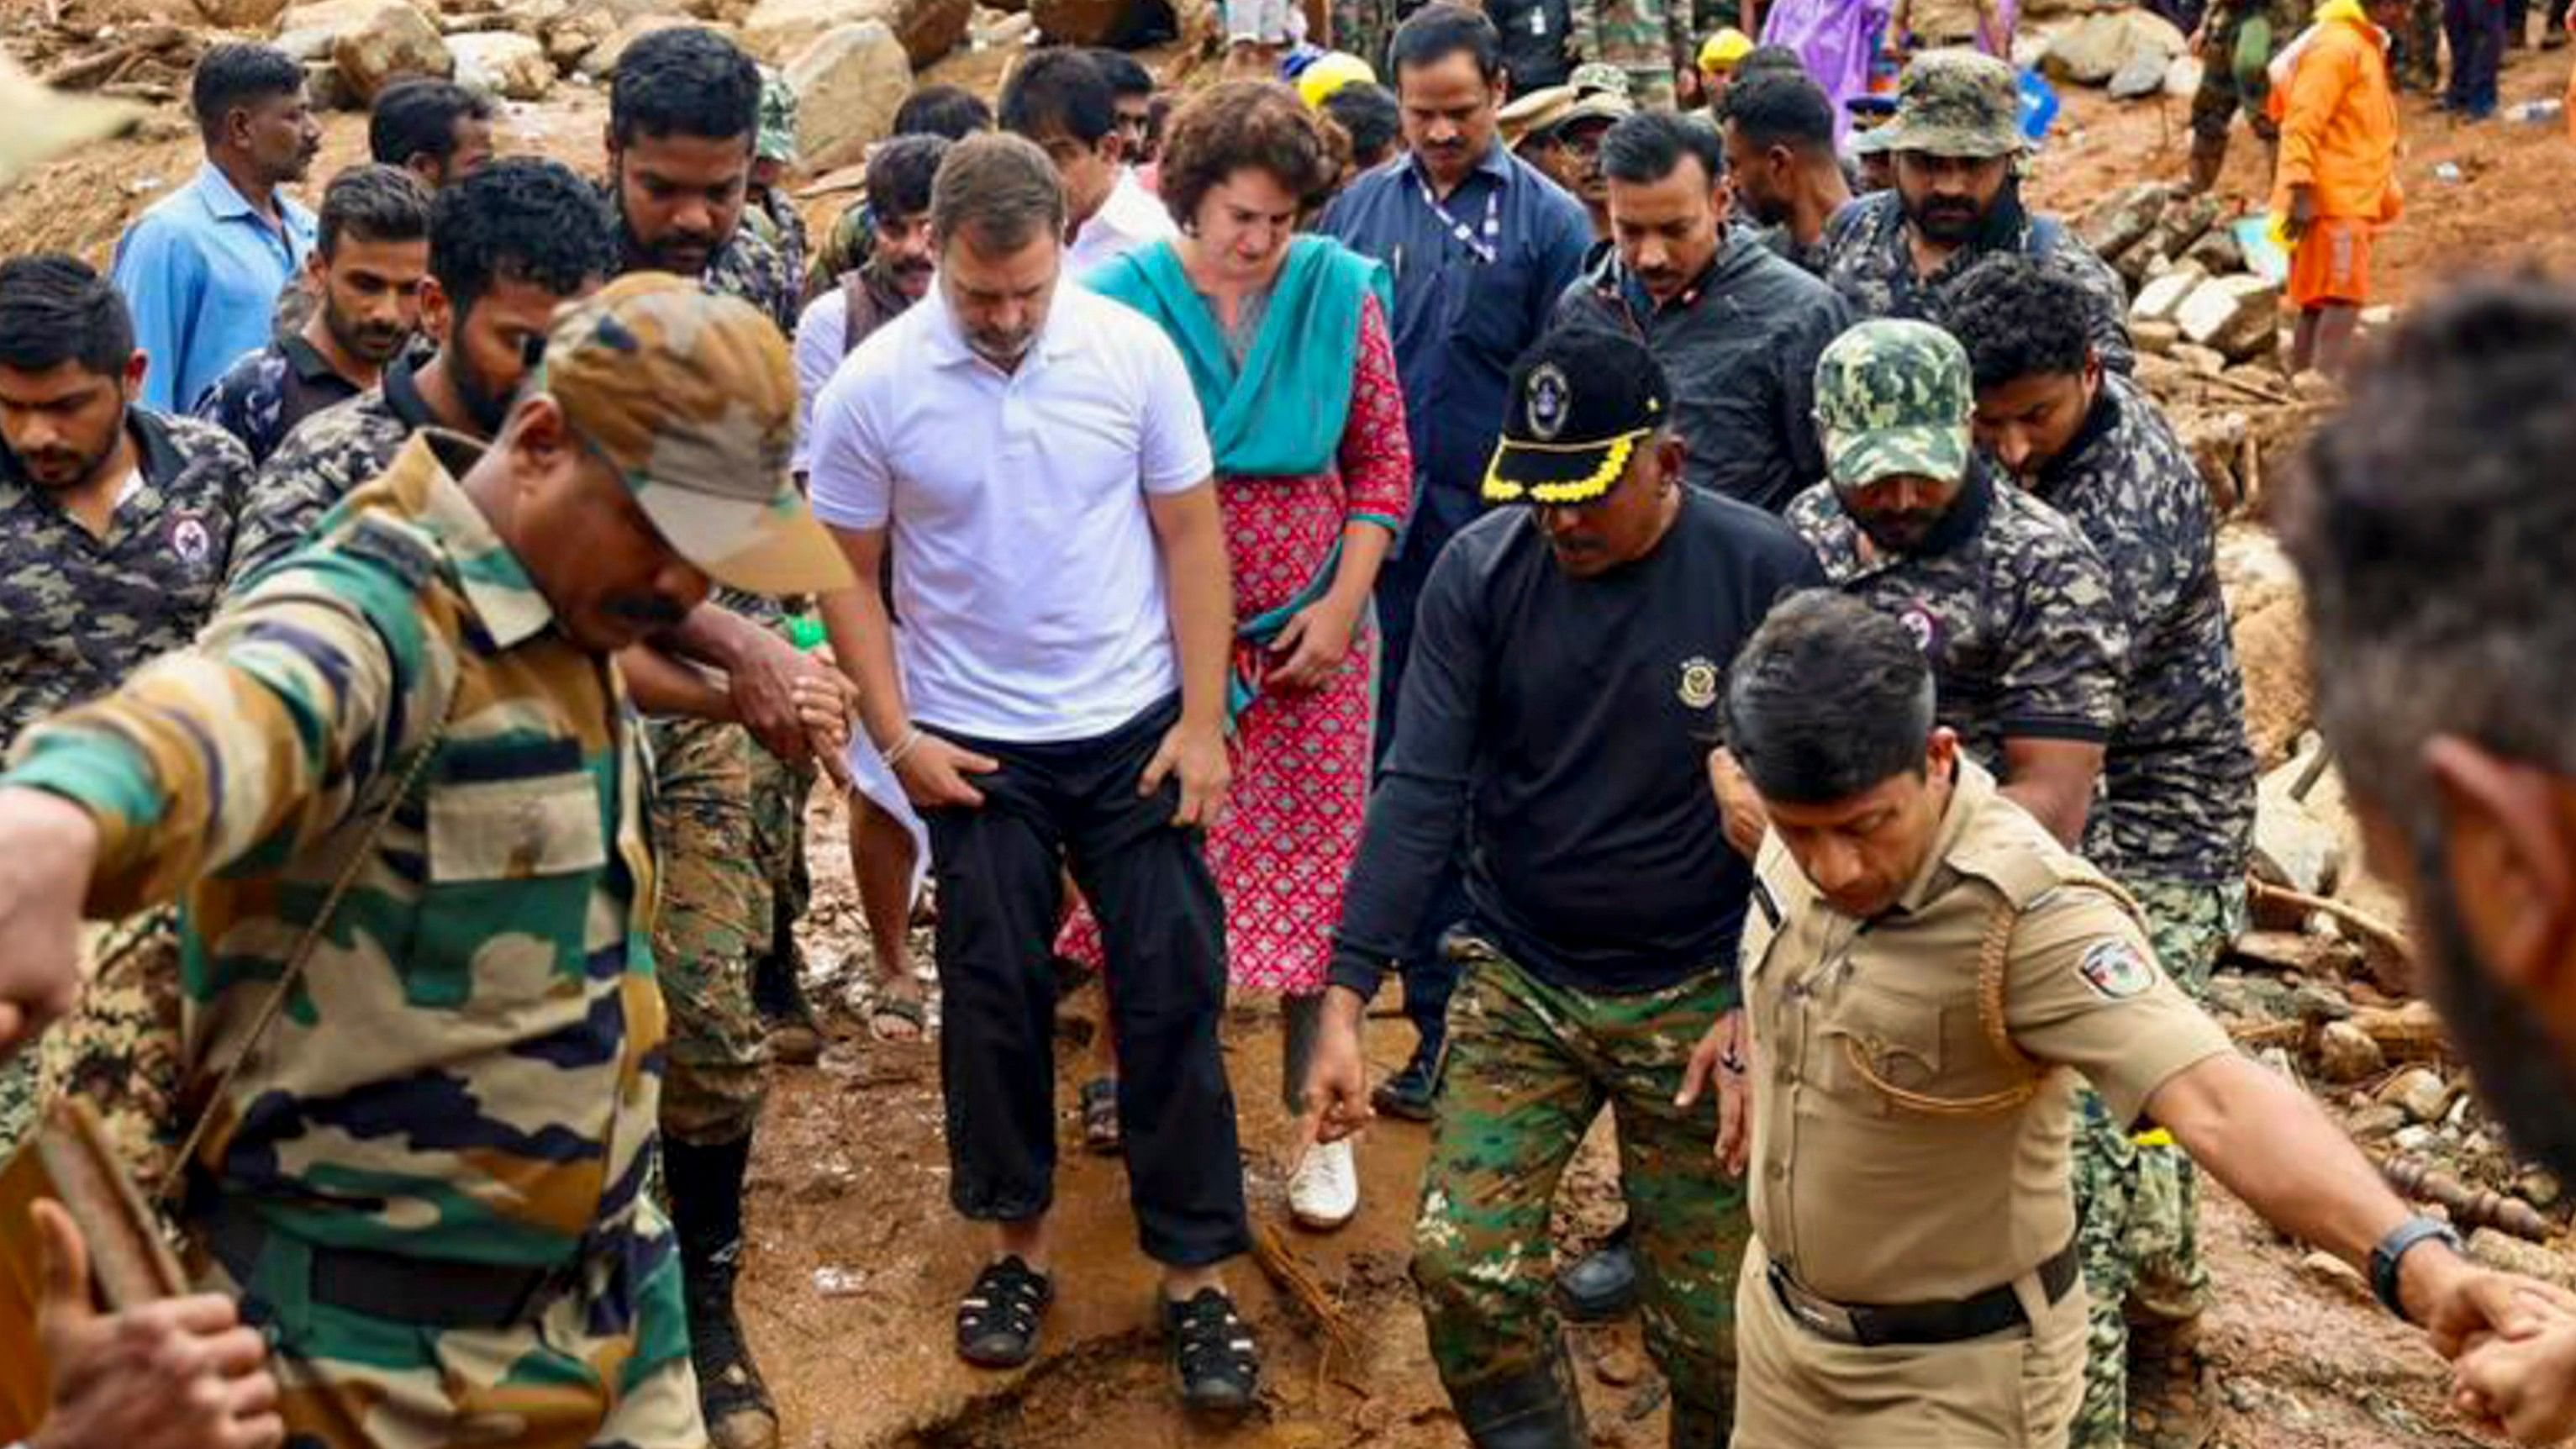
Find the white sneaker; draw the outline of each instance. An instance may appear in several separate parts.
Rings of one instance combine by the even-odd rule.
[[[1321,1231],[1337,1229],[1353,1219],[1359,1207],[1359,1185],[1351,1142],[1345,1140],[1310,1148],[1287,1185],[1292,1218],[1303,1227]]]

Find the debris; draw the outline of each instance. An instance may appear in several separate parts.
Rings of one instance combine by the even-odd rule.
[[[2238,361],[2269,351],[2275,343],[2281,293],[2279,287],[2256,277],[2240,275],[2214,278],[2203,284],[2182,304],[2175,317],[2189,341],[2215,350],[2228,362]]]
[[[2451,1104],[2452,1091],[2439,1073],[2427,1067],[2417,1066],[2402,1072],[2379,1091],[2378,1100],[2400,1107],[2414,1123],[2436,1122]]]
[[[2172,60],[2150,48],[2143,47],[2131,52],[2108,81],[2108,90],[2115,99],[2138,99],[2163,91]]]
[[[2176,26],[2142,7],[2096,13],[2054,38],[2043,55],[2039,67],[2052,79],[2090,85],[2105,85],[2142,53],[2154,57],[2159,76],[2174,58],[2184,55],[2188,48],[2186,37]]]
[[[685,16],[663,14],[642,16],[622,24],[607,38],[583,53],[577,64],[577,72],[595,82],[604,82],[613,74],[626,49],[643,36],[667,29],[688,27],[698,24]]]
[[[2087,211],[2076,223],[2077,236],[2101,258],[2114,263],[2149,234],[2172,196],[2171,188],[2161,183],[2145,182],[2127,187]]]
[[[2180,328],[2171,322],[2159,321],[2134,321],[2129,325],[2133,344],[2140,353],[2159,355],[2169,352],[2180,339]]]
[[[1358,1364],[1361,1353],[1361,1338],[1345,1313],[1302,1258],[1286,1242],[1275,1225],[1264,1222],[1254,1232],[1254,1258],[1265,1276],[1313,1319],[1324,1337],[1324,1363],[1318,1365],[1319,1374],[1328,1372],[1331,1359],[1338,1355],[1345,1364]]]
[[[2447,1038],[2437,1013],[2429,1002],[2413,1000],[2396,1007],[2368,1007],[2357,1009],[2349,1019],[2350,1024],[2370,1037],[2387,1059],[2397,1062],[2429,1062],[2441,1060],[2447,1049]]]
[[[2178,199],[2168,205],[2158,219],[2145,245],[2168,257],[2181,257],[2216,225],[2219,214],[2219,205],[2215,198],[2205,195]]]
[[[2381,1164],[2382,1174],[2393,1188],[2406,1196],[2443,1207],[2456,1225],[2462,1228],[2497,1229],[2534,1242],[2546,1242],[2552,1235],[2552,1224],[2530,1204],[2518,1198],[2465,1186],[2454,1177],[2419,1161],[2399,1159]]]
[[[811,42],[787,68],[787,80],[799,95],[798,142],[806,166],[819,170],[863,161],[867,147],[890,132],[895,111],[912,85],[912,75],[902,45],[885,25],[874,21],[835,28]]]
[[[2555,1174],[2546,1169],[2534,1167],[2523,1171],[2517,1178],[2514,1185],[2515,1192],[2537,1209],[2547,1209],[2555,1206],[2563,1195],[2562,1184]]]
[[[2361,1272],[2338,1257],[2322,1251],[2311,1251],[2300,1260],[2300,1269],[2312,1281],[2342,1294],[2361,1304],[2375,1305],[2375,1297],[2367,1280]]]
[[[828,33],[843,27],[873,22],[884,25],[901,44],[911,68],[924,68],[956,48],[966,37],[973,12],[973,0],[758,0],[742,21],[742,41],[746,49],[771,64],[787,64]]]
[[[2390,1137],[2406,1125],[2402,1109],[2384,1103],[2368,1103],[2349,1114],[2344,1125],[2349,1135],[2359,1142],[2370,1142]]]
[[[2564,1289],[2576,1291],[2576,1263],[2565,1254],[2542,1245],[2526,1241],[2491,1227],[2480,1227],[2468,1235],[2467,1243],[2472,1256],[2494,1267],[2535,1277]]]
[[[2258,789],[2252,867],[2259,881],[2286,888],[2302,896],[2322,896],[2332,891],[2341,874],[2342,843],[2338,831],[2280,789]]]
[[[1639,1382],[1645,1375],[1644,1363],[1635,1352],[1622,1346],[1612,1348],[1603,1354],[1593,1367],[1593,1376],[1602,1383],[1612,1387],[1629,1387]]]
[[[2185,259],[2151,280],[2139,292],[2130,309],[2131,325],[2143,322],[2162,323],[2174,322],[2183,304],[2211,274],[2200,263]]]
[[[416,76],[445,79],[453,75],[456,61],[438,31],[421,12],[401,0],[378,0],[361,23],[338,34],[331,45],[331,58],[353,97],[361,106],[371,104],[378,93],[395,79]]]
[[[455,59],[456,79],[462,84],[515,101],[537,101],[547,96],[556,79],[556,69],[540,42],[528,35],[502,30],[449,37],[448,47]]]

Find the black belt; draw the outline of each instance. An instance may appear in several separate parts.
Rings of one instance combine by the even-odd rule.
[[[578,1280],[576,1267],[527,1268],[418,1257],[374,1250],[338,1247],[297,1239],[297,1249],[309,1254],[310,1270],[304,1290],[310,1302],[364,1317],[437,1329],[493,1329],[528,1323],[540,1315],[556,1295],[572,1290]],[[227,1197],[187,1225],[248,1297],[258,1294],[256,1276],[271,1238],[282,1235],[247,1205]]]
[[[1996,1334],[2027,1324],[2027,1317],[2011,1283],[1963,1299],[1896,1305],[1847,1305],[1823,1298],[1804,1288],[1776,1257],[1767,1264],[1767,1279],[1784,1310],[1804,1327],[1822,1337],[1863,1347],[1947,1344]],[[2036,1272],[2047,1302],[2053,1305],[2062,1299],[2079,1277],[2078,1239],[2071,1238],[2064,1248],[2037,1266]]]

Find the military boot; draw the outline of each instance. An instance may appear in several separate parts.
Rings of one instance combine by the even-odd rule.
[[[1492,1379],[1452,1393],[1453,1405],[1465,1433],[1475,1449],[1586,1449],[1590,1441],[1579,1397],[1561,1347],[1545,1366],[1502,1378]]]
[[[743,1243],[742,1206],[750,1137],[728,1143],[700,1145],[664,1140],[664,1172],[681,1253],[687,1319],[704,1420],[713,1449],[778,1449],[779,1427],[775,1406],[745,1341],[736,1314],[734,1293]]]
[[[1677,1398],[1671,1401],[1668,1419],[1668,1449],[1726,1449],[1731,1439],[1731,1415],[1728,1411],[1690,1404]]]
[[[2204,1359],[2198,1347],[2198,1318],[2175,1321],[2131,1322],[2127,1373],[2129,1420],[2125,1433],[2130,1449],[2205,1449],[2215,1432],[2213,1397]]]

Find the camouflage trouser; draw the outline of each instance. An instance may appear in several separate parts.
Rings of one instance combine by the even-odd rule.
[[[1677,1398],[1729,1421],[1734,1397],[1733,1278],[1750,1232],[1742,1187],[1721,1174],[1712,1150],[1718,1115],[1713,1091],[1687,1111],[1672,1105],[1690,1054],[1710,1026],[1737,1003],[1733,984],[1715,973],[1660,992],[1635,996],[1589,995],[1542,983],[1481,943],[1470,943],[1467,975],[1450,1004],[1447,1069],[1417,1223],[1414,1267],[1433,1357],[1452,1396],[1483,1383],[1544,1369],[1557,1349],[1559,1325],[1551,1300],[1551,1207],[1560,1178],[1606,1100],[1615,1115],[1623,1184],[1640,1272],[1646,1344]]]
[[[653,935],[655,964],[669,1019],[668,1074],[661,1102],[661,1130],[674,1140],[702,1146],[736,1141],[752,1132],[766,1090],[767,1034],[752,1001],[751,968],[770,935],[772,906],[755,832],[753,758],[763,753],[741,726],[693,720],[656,720],[649,723],[657,777],[651,820],[660,865],[661,897]]]
[[[39,1099],[37,1062],[33,1052],[22,1052],[0,1066],[0,1160],[13,1152],[33,1126]]]
[[[689,1352],[677,1257],[668,1227],[648,1202],[642,1226],[658,1240],[638,1256],[649,1265],[633,1295],[634,1321],[617,1333],[600,1332],[604,1306],[590,1293],[557,1296],[534,1321],[502,1328],[446,1329],[368,1317],[308,1300],[303,1252],[293,1239],[273,1235],[246,1283],[193,1247],[185,1263],[197,1288],[245,1299],[245,1315],[268,1333],[288,1444],[298,1449],[436,1449],[465,1444],[510,1449],[589,1445],[591,1449],[703,1449],[708,1440]]]
[[[184,979],[176,908],[165,908],[95,929],[83,949],[98,964],[76,1012],[46,1035],[37,1054],[39,1099],[46,1102],[63,1095],[82,1097],[97,1113],[111,1148],[148,1196],[164,1181],[180,1138],[191,1124],[182,1120],[181,1095],[185,1057],[183,1009]]]
[[[805,849],[805,807],[818,772],[812,765],[790,766],[756,744],[750,748],[751,802],[755,848],[771,901],[772,931],[752,954],[758,969],[778,968],[802,976],[802,954],[793,926],[803,918],[810,902],[811,884]]]
[[[2119,1449],[2126,1443],[2126,1390],[2129,1325],[2132,1317],[2170,1322],[2188,1321],[2204,1307],[2209,1284],[2197,1250],[2196,1173],[2186,1154],[2157,1133],[2142,1142],[2109,1118],[2098,1096],[2083,1091],[2072,1159],[2090,1314],[2084,1398],[2073,1427],[2069,1449]],[[2152,945],[2169,975],[2196,999],[2204,997],[2216,959],[2247,925],[2248,901],[2243,883],[2130,882],[2124,883],[2147,917]]]
[[[2269,86],[2268,71],[2258,71],[2241,87],[2233,62],[2244,18],[2261,13],[2242,5],[2235,16],[2215,32],[2206,51],[2203,73],[2192,100],[2190,123],[2195,139],[2206,145],[2223,145],[2236,111],[2241,107],[2256,137],[2269,141],[2277,138],[2278,128],[2265,112]],[[2291,38],[2276,29],[2273,41],[2275,52]]]
[[[2440,89],[2443,30],[2441,0],[2409,0],[2403,21],[2393,42],[2391,59],[2393,79],[2398,89],[2430,94]]]

